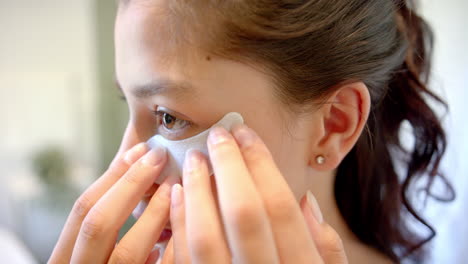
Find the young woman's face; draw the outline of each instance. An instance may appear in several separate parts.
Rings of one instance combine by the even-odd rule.
[[[285,107],[274,94],[273,83],[267,75],[244,64],[227,60],[203,52],[195,52],[194,48],[186,47],[182,50],[171,50],[167,48],[167,38],[164,31],[164,19],[159,18],[156,4],[144,4],[145,1],[134,1],[124,8],[120,8],[116,22],[115,38],[116,56],[116,77],[129,105],[130,119],[122,144],[121,152],[137,143],[145,141],[158,133],[171,140],[178,140],[193,136],[207,129],[229,112],[239,112],[244,118],[246,124],[257,132],[269,148],[283,174],[298,199],[303,195],[310,184],[309,151],[308,146],[309,138],[314,136],[314,131],[305,123],[310,123],[313,114],[305,120],[287,112]]]

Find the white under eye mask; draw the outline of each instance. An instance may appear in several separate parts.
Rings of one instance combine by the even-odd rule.
[[[181,140],[169,140],[160,135],[156,135],[149,139],[147,143],[151,149],[160,146],[167,148],[168,160],[161,174],[155,182],[160,184],[170,175],[176,175],[181,178],[182,172],[183,164],[187,150],[194,149],[204,153],[208,158],[207,140],[210,129],[208,129],[192,137]],[[223,117],[223,118],[211,127],[221,126],[230,131],[233,126],[237,124],[243,124],[244,122],[243,118],[238,112],[230,112]],[[209,173],[212,174],[212,169],[209,165]]]

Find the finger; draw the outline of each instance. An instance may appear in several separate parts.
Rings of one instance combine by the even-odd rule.
[[[277,254],[274,243],[274,240],[267,214],[265,210],[260,196],[255,187],[251,177],[244,163],[243,158],[233,137],[223,127],[215,127],[211,129],[208,141],[208,149],[215,176],[218,196],[221,214],[230,248],[236,262],[245,263],[278,263]]]
[[[151,150],[130,168],[125,175],[118,180],[97,202],[90,211],[83,221],[72,256],[72,261],[83,263],[87,263],[91,262],[100,263],[106,261],[115,243],[119,230],[140,200],[145,192],[155,180],[161,171],[167,158],[165,149],[159,148]]]
[[[153,183],[150,188],[146,191],[143,197],[140,201],[136,207],[132,212],[132,216],[133,216],[135,220],[138,220],[148,205],[150,201],[150,200],[158,188],[159,188],[160,184],[154,183]]]
[[[171,224],[173,245],[173,249],[176,253],[174,257],[175,263],[179,264],[183,264],[190,263],[190,258],[189,251],[187,245],[187,234],[185,221],[186,221],[185,215],[184,196],[182,188],[180,184],[175,184],[172,189],[171,204],[170,216]]]
[[[348,263],[342,240],[336,231],[329,225],[323,221],[323,217],[318,204],[315,198],[309,190],[301,201],[301,208],[310,233],[316,245],[321,256],[325,263],[334,264],[344,264]]]
[[[307,227],[298,204],[286,181],[277,167],[268,149],[262,141],[253,130],[244,125],[233,127],[233,134],[239,144],[243,157],[257,188],[261,195],[268,214],[274,235],[279,256],[282,263],[304,263],[311,259],[318,259],[320,256],[310,236],[307,231]]]
[[[150,254],[144,263],[147,264],[156,264],[160,256],[160,249],[156,248],[157,249],[152,250]]]
[[[113,184],[126,173],[131,165],[149,150],[148,146],[144,143],[136,145],[125,153],[117,156],[111,164],[106,172],[83,193],[76,201],[68,217],[57,243],[49,260],[49,263],[69,263],[76,240],[83,221],[85,217],[97,201],[102,197],[104,193],[108,191]]]
[[[183,180],[184,188],[175,188],[174,190],[175,198],[179,198],[182,202],[185,201],[187,239],[192,263],[229,263],[231,259],[224,235],[222,224],[212,192],[209,172],[206,158],[203,154],[195,150],[191,150],[186,153],[186,157],[183,170]],[[176,256],[179,254],[176,248]]]
[[[164,255],[163,255],[161,260],[159,264],[174,264],[174,263],[178,264],[179,263],[175,262],[174,255],[174,241],[172,237],[167,244],[167,245],[164,251]]]
[[[171,188],[179,179],[178,177],[168,177],[160,186],[149,202],[148,206],[138,220],[119,242],[113,251],[109,260],[110,263],[143,263],[148,257],[161,234],[169,219],[170,200]]]

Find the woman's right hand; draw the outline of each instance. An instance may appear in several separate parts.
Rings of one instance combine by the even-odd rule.
[[[167,153],[161,149],[151,151],[145,143],[140,143],[129,150],[123,155],[118,155],[105,173],[84,192],[76,201],[67,220],[57,243],[50,258],[48,263],[102,263],[106,262],[115,263],[144,263],[151,254],[153,259],[158,252],[151,252],[169,218],[170,200],[171,187],[178,179],[170,177],[161,185],[151,199],[145,211],[135,224],[116,245],[119,230],[143,196],[152,185],[162,170],[167,160]]]

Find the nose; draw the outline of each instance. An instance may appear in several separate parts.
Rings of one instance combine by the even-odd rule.
[[[128,123],[123,136],[121,142],[118,152],[119,154],[124,152],[129,149],[133,146],[141,142],[146,141],[146,138],[142,137],[143,132],[140,128],[140,131],[138,130],[136,125],[130,120]]]

